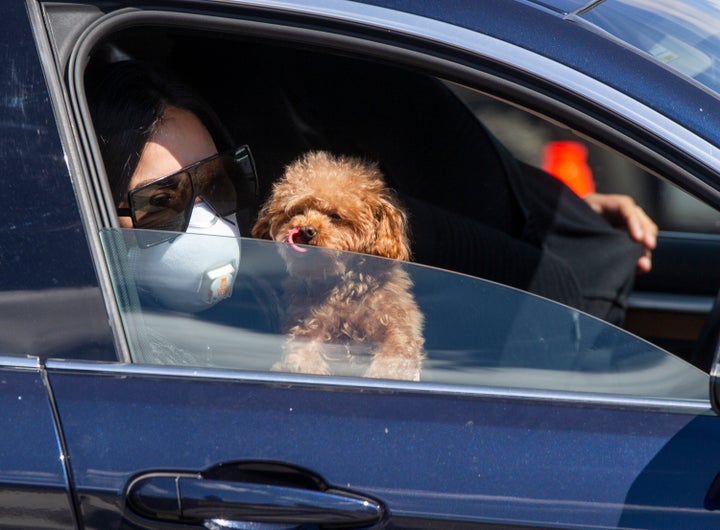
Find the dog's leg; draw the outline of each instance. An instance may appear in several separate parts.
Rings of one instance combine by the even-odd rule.
[[[323,344],[315,340],[304,341],[301,339],[291,338],[286,342],[284,356],[281,361],[272,366],[272,370],[284,372],[313,374],[322,375],[330,375],[329,367],[324,358],[323,351]]]
[[[424,349],[424,339],[422,333],[422,316],[418,308],[413,303],[404,314],[400,313],[389,323],[374,355],[371,363],[365,374],[366,377],[419,381],[422,367],[422,362],[425,358]]]

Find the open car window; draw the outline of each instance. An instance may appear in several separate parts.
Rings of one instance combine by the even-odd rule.
[[[288,307],[312,310],[310,301],[328,286],[327,277],[301,277],[337,262],[361,276],[370,276],[380,269],[397,267],[411,278],[410,293],[424,318],[423,334],[426,353],[419,384],[485,386],[697,400],[706,400],[707,375],[669,353],[600,320],[563,305],[506,286],[460,274],[409,263],[309,247],[302,256],[304,266],[290,275],[282,244],[261,240],[187,234],[172,234],[130,229],[103,229],[102,236],[133,362],[218,368],[257,372],[283,372],[278,367],[287,344]],[[350,377],[363,376],[363,362],[370,362],[378,345],[341,340],[327,342],[322,346],[327,357],[332,359],[335,375]],[[204,255],[215,254],[218,260],[187,274],[169,275],[165,258],[170,247],[202,248]],[[305,296],[291,300],[286,297],[298,280],[306,287]],[[353,362],[344,362],[348,349],[354,349]],[[227,266],[235,270],[218,282]],[[372,312],[366,312],[367,325],[373,324]]]
[[[666,232],[682,232],[715,235],[720,234],[720,212],[668,182],[646,171],[632,161],[609,149],[593,142],[573,131],[570,127],[562,126],[475,90],[451,83],[447,83],[450,88],[468,107],[481,122],[520,160],[550,173],[562,180],[581,196],[591,192],[625,194],[633,198],[658,225],[659,230]]]

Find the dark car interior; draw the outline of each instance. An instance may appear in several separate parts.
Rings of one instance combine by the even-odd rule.
[[[377,157],[389,181],[410,206],[417,223],[413,236],[423,263],[468,272],[444,261],[445,252],[422,236],[435,228],[424,213],[439,208],[449,214],[448,221],[463,215],[473,203],[458,195],[452,182],[442,181],[452,142],[440,143],[423,132],[432,129],[436,104],[424,98],[424,91],[408,91],[408,87],[440,84],[414,63],[403,64],[367,49],[367,59],[347,50],[349,46],[326,42],[321,38],[268,40],[236,31],[202,31],[186,27],[145,25],[123,27],[98,39],[88,62],[87,79],[91,79],[94,66],[122,55],[164,67],[196,90],[214,107],[238,144],[251,145],[260,180],[260,198],[264,197],[285,166],[310,148]],[[673,230],[662,232],[651,273],[638,278],[629,301],[624,328],[690,361],[697,355],[696,344],[720,281],[720,242],[715,235]],[[389,104],[378,108],[354,107],[351,95],[360,89],[387,95]],[[439,175],[437,179],[413,180],[414,167],[435,160],[438,165],[423,173]],[[410,159],[394,147],[399,140],[422,151],[425,156]],[[398,120],[384,114],[394,111],[392,101],[402,101],[418,111],[411,114],[398,112]],[[642,205],[652,213],[654,194]],[[458,103],[474,110],[472,97]],[[451,90],[444,90],[437,97],[453,97]],[[707,369],[707,359],[694,361]],[[377,128],[375,118],[382,120],[383,128]],[[452,238],[442,242],[452,246]]]

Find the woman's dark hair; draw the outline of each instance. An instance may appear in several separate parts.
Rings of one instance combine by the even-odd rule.
[[[208,104],[187,86],[175,79],[170,74],[133,60],[124,60],[119,62],[107,63],[88,69],[85,79],[89,107],[115,204],[119,204],[127,190],[146,143],[159,126],[164,110],[169,106],[177,107],[194,113],[207,128],[220,152],[233,146],[229,134]]]

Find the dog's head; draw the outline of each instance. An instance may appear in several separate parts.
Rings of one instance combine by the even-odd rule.
[[[308,153],[287,167],[283,177],[274,184],[271,196],[261,209],[256,223],[252,230],[253,237],[285,242],[298,254],[304,250],[299,244],[368,254],[407,261],[410,257],[406,214],[399,206],[392,192],[386,185],[377,165],[348,157],[336,157],[322,151]]]

